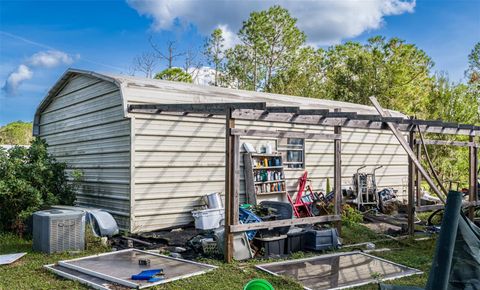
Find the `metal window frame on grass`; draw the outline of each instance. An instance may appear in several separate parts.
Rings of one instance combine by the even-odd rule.
[[[206,273],[217,268],[217,266],[195,262],[193,261],[167,256],[151,252],[135,249],[127,249],[123,250],[99,254],[91,256],[83,257],[69,260],[59,261],[58,265],[74,270],[96,277],[100,278],[129,287],[140,289],[146,288],[182,279]],[[151,255],[159,257],[182,262],[197,265],[210,268],[208,269],[174,277],[156,282],[150,283],[146,285],[140,285],[131,281],[116,277],[94,271],[77,265],[69,264],[69,262],[72,262],[89,259],[91,258],[112,255],[127,252],[137,252]]]
[[[388,263],[393,265],[414,272],[383,279],[380,281],[387,281],[410,276],[423,274],[424,272],[417,269],[413,268],[394,262],[363,252],[357,251],[350,252],[342,252],[311,257],[299,259],[267,263],[254,266],[260,270],[268,273],[278,277],[283,277],[285,276],[276,273],[265,268],[265,266],[284,265],[307,261],[315,260],[325,258],[325,259],[333,257],[352,255],[360,254],[383,262]],[[368,281],[350,285],[333,288],[328,288],[331,290],[345,289],[370,284],[376,281],[378,281],[373,278]],[[305,290],[315,290],[303,285],[299,282]]]

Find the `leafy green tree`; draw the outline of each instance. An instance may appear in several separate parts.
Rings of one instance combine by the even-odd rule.
[[[220,28],[216,28],[212,33],[205,43],[205,54],[210,65],[213,65],[215,72],[214,82],[213,85],[218,87],[219,83],[219,74],[221,69],[222,63],[225,57],[224,45],[225,39],[224,39],[222,30]]]
[[[326,60],[326,77],[325,86],[327,98],[362,104],[370,104],[368,97],[374,94],[385,107],[402,111],[407,114],[415,114],[420,115],[424,110],[426,99],[433,82],[430,72],[433,63],[426,53],[414,46],[396,38],[388,40],[382,37],[375,37],[368,40],[366,46],[353,42],[348,42],[344,44],[335,46],[327,51]]]
[[[253,90],[260,90],[270,92],[272,89],[272,80],[275,74],[288,68],[289,63],[294,57],[297,51],[305,42],[306,38],[305,34],[296,27],[296,19],[291,16],[287,10],[279,6],[273,6],[267,10],[251,13],[249,18],[244,23],[238,34],[242,44],[230,51],[229,55],[241,55],[246,64],[238,63],[239,61],[229,57],[227,67],[236,69],[230,71],[230,73],[241,73],[244,75],[234,75],[234,78],[242,80],[251,80],[252,84],[245,87],[253,87]],[[238,70],[239,66],[241,68],[248,68],[248,70]]]
[[[446,75],[440,74],[435,77],[435,82],[429,94],[426,102],[427,106],[423,114],[425,119],[440,119],[447,122],[474,124],[478,124],[479,120],[478,113],[478,100],[466,84],[457,84],[450,82]],[[468,148],[463,147],[445,146],[428,146],[429,154],[440,178],[444,181],[444,185],[448,188],[448,181],[460,182],[460,186],[468,187]],[[445,140],[468,140],[467,136],[432,136],[429,138],[437,138]]]
[[[50,206],[56,204],[63,204],[72,205],[75,199],[75,191],[76,183],[72,183],[68,181],[68,177],[65,171],[67,167],[66,163],[57,162],[52,156],[47,153],[47,145],[44,140],[38,138],[34,140],[29,148],[18,146],[13,147],[7,151],[0,148],[0,231],[5,230],[14,231],[20,234],[24,231],[25,225],[25,221],[33,212]],[[82,176],[77,176],[77,182]]]
[[[184,82],[188,83],[192,83],[192,76],[180,68],[174,67],[172,68],[168,68],[158,73],[153,77],[156,79],[166,80],[173,81]]]
[[[221,83],[228,87],[232,87],[240,89],[252,90],[256,90],[256,81],[258,77],[258,70],[255,63],[251,62],[252,56],[250,50],[246,49],[246,47],[242,45],[236,45],[235,47],[227,50],[226,53],[226,58],[227,60],[225,64],[224,72],[221,76]]]
[[[8,124],[0,128],[0,144],[17,145],[25,145],[30,144],[33,138],[32,135],[32,123],[30,122],[17,121]]]
[[[304,47],[299,49],[287,69],[278,72],[273,78],[271,83],[272,87],[272,92],[281,94],[292,95],[316,98],[325,98],[325,88],[324,84],[325,80],[325,51],[322,49],[315,49],[311,47]]]
[[[468,79],[469,83],[474,83],[479,84],[480,82],[480,42],[477,42],[468,57],[468,62],[469,66],[466,72]]]

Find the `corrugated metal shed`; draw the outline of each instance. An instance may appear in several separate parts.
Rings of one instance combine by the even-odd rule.
[[[297,106],[310,109],[331,109],[340,108],[345,112],[355,112],[363,114],[377,114],[373,107],[336,101],[254,92],[98,73],[72,69],[67,71],[47,95],[38,108],[34,120],[34,133],[46,139],[50,147],[50,152],[59,159],[84,172],[84,179],[78,194],[78,205],[103,207],[113,213],[123,228],[135,232],[146,231],[181,225],[192,221],[190,211],[201,203],[200,196],[210,192],[224,190],[224,119],[130,113],[126,109],[128,104],[149,103],[265,102],[271,106]],[[342,177],[345,184],[350,183],[352,173],[361,165],[385,165],[377,174],[378,185],[395,187],[402,193],[406,184],[407,168],[407,156],[390,131],[354,129],[343,128]],[[316,189],[325,188],[326,177],[333,178],[333,143],[307,140],[305,152],[306,156],[306,167]],[[331,132],[333,128],[316,126],[237,120],[237,128],[279,128],[309,132]],[[295,191],[296,181],[301,172],[291,168],[287,173],[289,189]],[[268,142],[277,147],[277,140],[253,138],[244,140],[256,145]],[[391,112],[396,116],[404,116],[397,112]]]

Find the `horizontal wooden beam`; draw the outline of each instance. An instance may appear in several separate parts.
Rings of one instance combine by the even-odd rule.
[[[297,113],[300,109],[299,107],[289,106],[268,106],[270,107],[266,107],[265,113]]]
[[[128,107],[128,111],[134,113],[134,112],[149,113],[172,112],[197,113],[206,114],[216,114],[225,115],[227,108],[236,109],[266,110],[266,102],[239,102],[237,103],[200,103],[178,104],[130,104]]]
[[[443,209],[445,206],[441,204],[436,204],[432,205],[427,205],[414,207],[417,212],[434,211],[434,210]],[[473,206],[473,207],[478,206],[480,205],[480,200],[478,201],[463,201],[462,204],[462,208],[467,208]]]
[[[388,129],[387,123],[394,123],[400,131],[407,132],[411,130],[418,131],[420,127],[420,132],[453,135],[472,135],[476,134],[480,137],[480,130],[476,131],[469,129],[461,129],[450,125],[446,127],[431,126],[439,123],[436,121],[428,121],[418,122],[421,120],[411,120],[398,117],[382,117],[378,115],[369,115],[363,114],[351,115],[349,119],[345,114],[341,115],[331,112],[325,115],[321,111],[319,115],[311,114],[301,114],[303,110],[300,110],[298,114],[290,113],[270,113],[265,115],[263,111],[244,109],[237,109],[232,114],[232,118],[272,122],[280,122],[312,125],[333,126],[340,126],[349,128],[370,129],[379,129],[381,130]]]
[[[443,209],[445,206],[441,204],[437,204],[433,205],[430,205],[416,206],[415,209],[416,212],[435,211],[433,210]]]
[[[311,115],[324,116],[328,114],[329,112],[329,110],[327,109],[302,109],[297,112],[297,115]]]
[[[308,133],[295,131],[276,131],[260,130],[252,129],[254,130],[244,129],[240,129],[236,128],[231,130],[231,135],[247,136],[260,137],[283,138],[283,137],[290,138],[297,138],[319,140],[328,140],[341,139],[341,134],[312,133]]]
[[[268,229],[287,226],[295,225],[299,225],[321,223],[332,222],[341,220],[341,215],[328,215],[326,216],[320,216],[290,219],[271,221],[262,222],[245,224],[232,225],[230,226],[231,232],[243,232],[251,230]]]
[[[415,144],[422,144],[424,143],[426,145],[446,145],[450,146],[467,147],[476,146],[479,145],[474,142],[460,141],[438,140],[433,140],[427,139],[422,142],[423,141],[417,139],[416,141],[415,139]]]

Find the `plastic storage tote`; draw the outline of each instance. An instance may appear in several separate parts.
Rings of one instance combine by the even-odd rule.
[[[192,215],[195,221],[195,228],[197,229],[206,230],[219,228],[223,224],[224,218],[224,209],[206,209],[202,210],[192,211]]]

